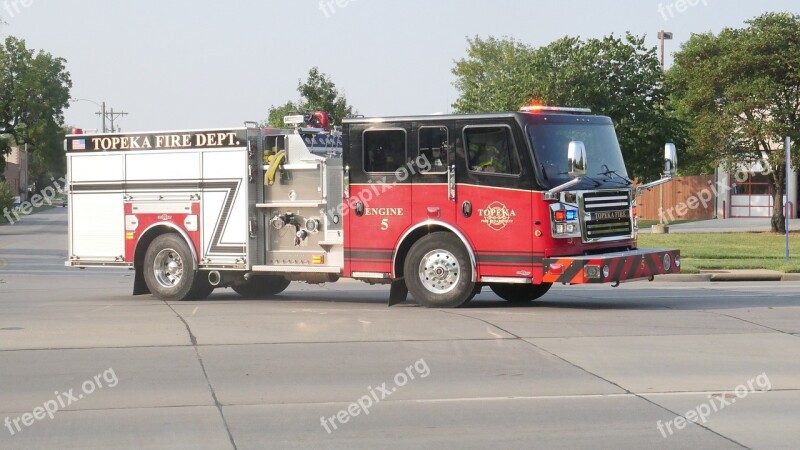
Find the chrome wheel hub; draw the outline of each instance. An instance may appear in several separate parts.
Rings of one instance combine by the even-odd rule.
[[[160,285],[166,288],[172,288],[179,284],[183,275],[184,265],[181,257],[174,249],[165,249],[158,253],[155,259],[153,268],[156,279]]]
[[[431,292],[437,294],[445,294],[455,289],[460,279],[461,271],[457,258],[450,252],[442,250],[435,250],[425,255],[421,260],[418,273],[421,282],[426,289]]]

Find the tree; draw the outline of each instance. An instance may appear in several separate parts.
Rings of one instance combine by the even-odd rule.
[[[688,150],[697,162],[708,168],[723,166],[734,172],[743,163],[762,161],[768,166],[774,201],[771,231],[785,232],[783,204],[785,181],[785,168],[783,142],[788,135],[796,143],[800,137],[800,124],[797,119],[800,112],[800,15],[785,13],[768,13],[747,22],[748,27],[741,29],[725,29],[717,35],[710,33],[694,35],[675,56],[675,64],[668,76],[673,87],[676,110],[688,125],[689,141]],[[792,165],[798,167],[800,152],[795,148]]]
[[[70,96],[69,92],[72,85],[69,73],[65,70],[65,60],[43,52],[35,52],[26,48],[25,42],[13,37],[8,37],[0,47],[0,139],[0,156],[7,155],[12,144],[20,145],[29,144],[36,158],[40,158],[43,164],[57,163],[63,159],[62,144],[59,140],[64,119],[63,112],[68,105]],[[0,173],[5,166],[4,158],[0,158]]]
[[[53,179],[58,179],[66,174],[66,155],[63,149],[64,141],[70,130],[62,127],[46,131],[47,141],[38,141],[35,148],[29,155],[29,181],[34,184],[40,189],[45,186],[53,183]]]
[[[460,113],[500,111],[514,111],[533,102],[554,106],[579,106],[591,108],[595,113],[610,116],[618,132],[621,147],[630,173],[634,176],[646,180],[658,178],[662,169],[660,148],[668,141],[681,143],[681,126],[668,107],[668,98],[656,49],[645,47],[643,38],[627,34],[624,38],[608,37],[583,41],[574,37],[564,37],[544,47],[534,48],[511,39],[479,38],[470,39],[467,58],[457,61],[453,73],[457,78],[455,85],[461,96],[453,106]]]
[[[345,96],[341,95],[335,85],[328,76],[321,72],[316,66],[310,70],[306,81],[299,80],[297,89],[301,96],[300,100],[296,102],[290,101],[281,106],[270,106],[267,122],[270,126],[278,128],[284,127],[283,118],[288,115],[317,111],[323,111],[328,112],[334,124],[340,125],[343,119],[354,114],[354,108],[348,104]]]

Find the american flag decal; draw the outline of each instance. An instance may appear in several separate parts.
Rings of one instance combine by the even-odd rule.
[[[76,139],[74,140],[73,141],[72,150],[86,150],[86,139]]]

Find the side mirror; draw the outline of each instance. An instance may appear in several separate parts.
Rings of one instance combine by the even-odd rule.
[[[569,175],[574,178],[581,177],[587,174],[587,155],[585,145],[582,141],[573,141],[569,143],[568,150],[568,157]]]
[[[677,172],[678,163],[677,154],[677,149],[674,143],[668,143],[665,147],[665,152],[664,156],[665,162],[665,176],[670,177],[676,176]]]

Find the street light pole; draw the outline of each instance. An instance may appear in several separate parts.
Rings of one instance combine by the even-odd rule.
[[[790,264],[790,225],[789,206],[790,202],[789,193],[789,181],[791,174],[791,138],[787,136],[785,139],[785,148],[786,186],[785,185],[786,200],[784,206],[784,212],[786,239],[786,248],[785,250],[786,264]]]
[[[673,40],[673,33],[662,30],[658,33],[658,37],[660,40],[660,61],[662,73],[665,71],[665,40]],[[663,210],[664,204],[664,186],[663,184],[659,186],[659,224],[658,228],[661,233],[668,233],[669,230],[664,221],[664,214]]]
[[[658,37],[660,40],[661,57],[660,61],[663,72],[665,69],[665,40],[672,40],[674,36],[672,32],[667,32],[663,30],[659,32]]]

